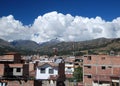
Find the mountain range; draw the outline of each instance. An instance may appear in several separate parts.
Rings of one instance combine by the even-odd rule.
[[[22,54],[29,55],[33,54],[37,54],[39,53],[41,55],[45,54],[50,55],[51,55],[55,54],[54,49],[56,49],[56,54],[61,55],[74,55],[72,54],[76,55],[91,54],[107,54],[111,51],[115,51],[116,53],[117,54],[120,50],[120,38],[110,38],[112,39],[104,38],[99,38],[97,39],[89,40],[85,41],[73,42],[75,41],[69,42],[62,42],[56,39],[51,40],[47,42],[40,44],[37,43],[33,41],[29,40],[17,40],[10,42],[6,41],[2,39],[0,39],[0,54],[2,54],[8,52],[20,52]]]

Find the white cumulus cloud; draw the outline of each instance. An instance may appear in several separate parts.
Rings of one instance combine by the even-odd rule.
[[[12,40],[23,39],[29,39],[31,34],[30,35],[29,27],[27,26],[23,26],[21,22],[17,20],[16,21],[12,15],[8,15],[10,16],[0,18],[0,38],[10,41]]]
[[[13,16],[14,15],[10,15],[5,17],[1,17],[0,20],[0,38],[2,38],[6,40],[26,39],[32,40],[38,42],[44,42],[53,39],[57,38],[63,41],[80,41],[92,39],[103,37],[110,38],[116,38],[120,37],[120,17],[117,18],[112,21],[106,21],[100,17],[98,16],[95,18],[91,18],[79,16],[73,16],[69,14],[64,15],[64,14],[54,11],[45,14],[41,16],[39,16],[35,19],[33,24],[30,25],[32,26],[24,26],[19,20],[15,20]]]

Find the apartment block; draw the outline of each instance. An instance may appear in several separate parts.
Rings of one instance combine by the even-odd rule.
[[[119,77],[120,79],[120,56],[108,55],[86,55],[84,56],[83,57],[83,80],[84,86],[120,86],[119,84],[120,82]]]

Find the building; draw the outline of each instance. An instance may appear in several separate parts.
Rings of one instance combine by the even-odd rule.
[[[43,86],[57,86],[57,84],[61,84],[62,83],[63,84],[65,80],[65,72],[64,74],[65,70],[64,72],[65,66],[64,60],[60,57],[61,58],[56,58],[54,62],[39,62],[35,64],[37,64],[36,67],[36,76],[35,77],[37,81],[41,81]]]
[[[58,64],[52,63],[40,63],[37,65],[36,72],[36,79],[40,80],[38,79],[42,80],[46,80],[45,79],[47,80],[51,78],[49,77],[52,76],[57,77],[58,73]]]
[[[83,80],[84,86],[119,86],[120,80],[119,81],[120,75],[120,56],[108,55],[86,55],[84,56],[83,57],[83,74],[84,72],[83,76]]]
[[[1,56],[0,57],[0,69],[1,67],[0,72],[0,86],[22,86],[20,85],[25,86],[34,86],[34,64],[29,64],[29,63],[27,64],[23,63],[22,58],[21,60],[21,55],[18,53],[10,52],[12,53],[6,53],[5,55]]]
[[[74,65],[75,57],[73,56],[69,56],[71,57],[66,57],[65,60],[65,72],[66,76],[71,76],[73,75],[74,69]],[[67,77],[69,78],[71,77]]]
[[[76,68],[80,66],[81,68],[83,65],[83,61],[82,57],[76,57],[74,61],[74,68]]]

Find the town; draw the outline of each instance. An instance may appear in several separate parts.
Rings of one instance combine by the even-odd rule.
[[[54,55],[53,57],[49,57],[46,55],[41,56],[37,55],[27,56],[23,56],[19,53],[15,52],[11,52],[5,53],[6,54],[0,56],[0,86],[119,86],[120,84],[120,62],[120,57],[119,55],[115,55],[113,51],[111,51],[109,55],[102,55],[104,54],[98,55],[93,55],[73,56],[60,56]]]

